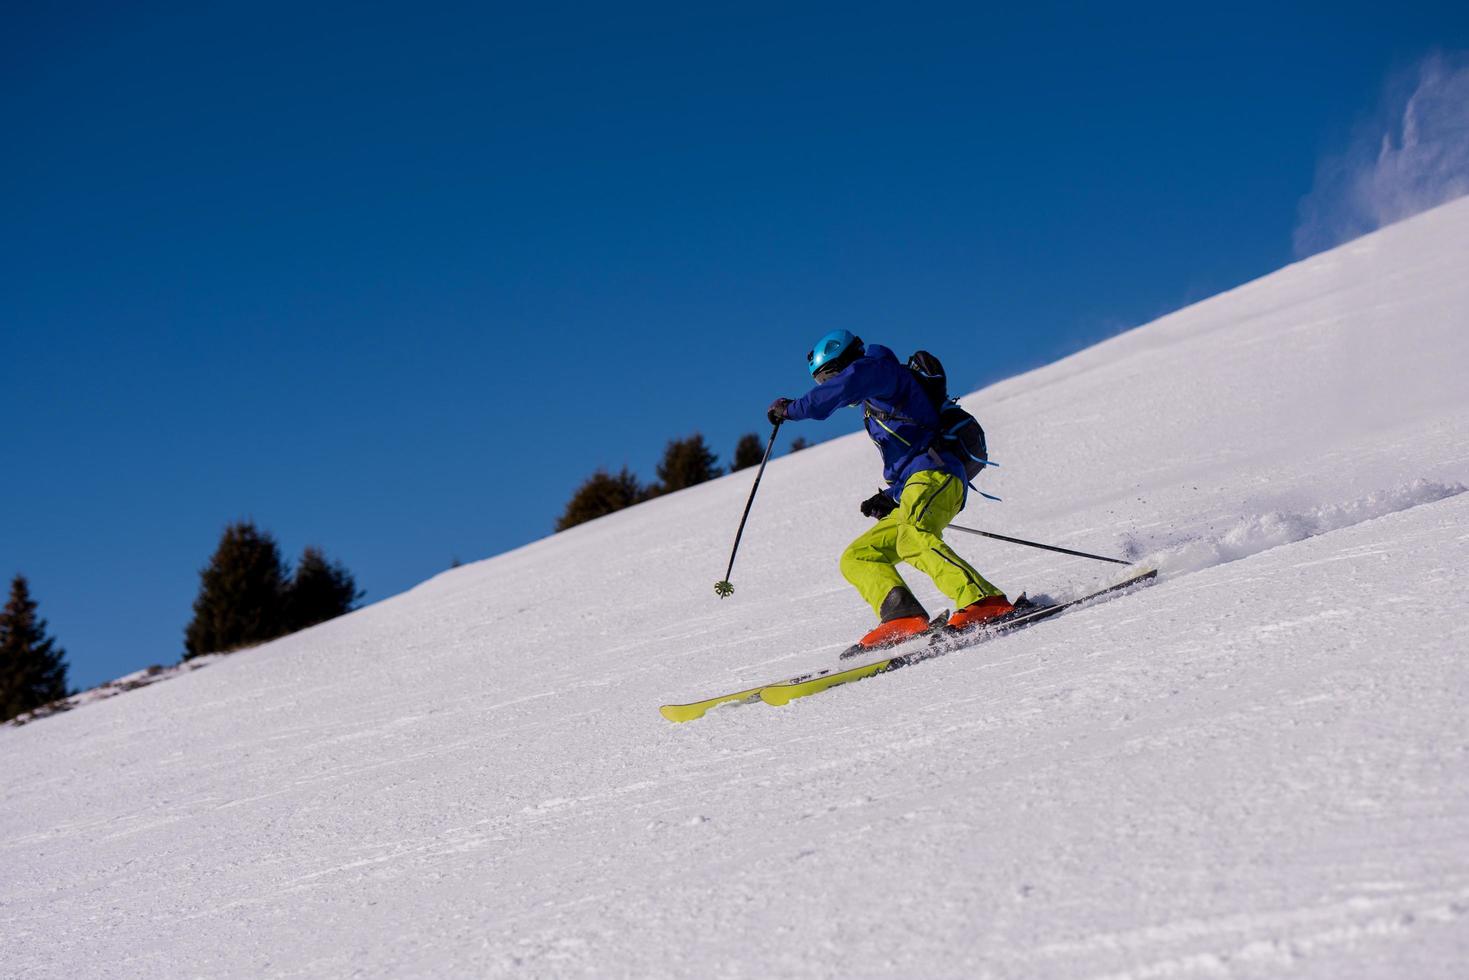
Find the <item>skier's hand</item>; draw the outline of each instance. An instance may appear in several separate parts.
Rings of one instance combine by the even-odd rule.
[[[782,397],[776,399],[771,405],[767,413],[767,417],[771,424],[775,425],[788,419],[787,408],[793,399]]]
[[[879,491],[878,493],[863,501],[860,507],[861,513],[867,517],[880,520],[897,509],[897,505],[886,491]]]

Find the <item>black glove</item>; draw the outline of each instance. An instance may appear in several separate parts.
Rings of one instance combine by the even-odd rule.
[[[793,399],[782,397],[776,399],[771,405],[767,413],[767,417],[772,426],[788,419],[787,408]]]
[[[897,505],[886,491],[879,491],[878,493],[863,501],[860,507],[861,513],[867,517],[880,520],[897,509]]]

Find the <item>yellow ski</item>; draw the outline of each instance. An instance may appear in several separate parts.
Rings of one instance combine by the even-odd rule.
[[[925,634],[929,645],[914,649],[908,644],[884,658],[849,668],[830,667],[794,677],[688,704],[662,705],[659,712],[671,722],[684,722],[701,718],[711,709],[723,704],[763,702],[772,705],[784,705],[795,699],[961,650],[1026,627],[1103,596],[1145,583],[1156,578],[1157,570],[1144,570],[1123,581],[1070,601],[1039,608],[1016,617],[969,633],[955,635]]]
[[[850,669],[834,671],[804,682],[770,685],[758,690],[758,696],[764,703],[778,706],[787,704],[791,700],[819,692],[841,684],[866,678],[895,668],[906,662],[901,656],[866,664]]]
[[[750,704],[764,700],[773,704],[784,704],[788,699],[776,701],[763,698],[763,692],[775,688],[784,689],[794,685],[802,687],[803,693],[812,693],[859,677],[849,676],[860,671],[860,677],[870,676],[881,669],[880,665],[869,663],[861,667],[843,670],[835,667],[826,668],[773,682],[753,688],[687,704],[672,704],[659,706],[661,715],[671,722],[686,722],[703,717],[708,710],[723,704]],[[901,658],[896,655],[881,663],[885,665]],[[806,685],[819,685],[830,681],[823,686],[816,686],[806,690]]]
[[[759,699],[767,704],[779,706],[794,700],[841,685],[962,650],[1050,618],[1067,610],[1107,595],[1152,581],[1157,577],[1157,570],[1147,569],[1121,582],[1073,600],[1040,608],[1026,614],[972,632],[951,637],[934,636],[930,648],[895,655],[843,670],[824,670],[809,676],[767,686],[758,690]]]
[[[709,710],[719,705],[732,702],[751,703],[759,700],[761,687],[746,690],[688,704],[676,704],[662,705],[659,710],[663,717],[672,722],[685,722],[701,718]]]

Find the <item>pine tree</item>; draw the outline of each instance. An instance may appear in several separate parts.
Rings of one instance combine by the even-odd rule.
[[[223,652],[268,641],[286,633],[284,615],[286,572],[277,543],[271,535],[258,529],[252,522],[244,521],[228,525],[208,566],[201,570],[201,590],[193,605],[194,617],[185,629],[185,659],[213,652]]]
[[[658,481],[653,492],[660,494],[669,493],[692,486],[720,476],[723,472],[716,464],[717,457],[706,444],[701,434],[696,433],[686,438],[671,440],[667,445],[664,455],[657,468]]]
[[[54,638],[46,636],[46,622],[37,617],[37,604],[31,597],[26,579],[18,574],[12,581],[9,600],[0,614],[0,721],[5,721],[68,695],[64,651],[55,645]]]
[[[634,475],[625,466],[618,474],[613,475],[599,469],[576,490],[555,526],[557,532],[631,506],[645,499],[648,494]]]
[[[763,451],[758,434],[750,433],[739,438],[733,457],[731,472],[738,471],[759,464],[763,457]]]
[[[350,612],[365,594],[357,589],[354,578],[342,564],[328,561],[323,552],[316,547],[306,547],[286,590],[283,627],[283,632],[294,632]]]
[[[803,450],[812,444],[803,436],[797,436],[791,442],[789,451],[793,453]]]

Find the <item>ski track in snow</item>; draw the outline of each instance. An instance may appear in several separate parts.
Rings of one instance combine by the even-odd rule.
[[[1211,529],[1200,532],[1176,532],[1129,535],[1122,551],[1131,561],[1173,576],[1244,558],[1271,548],[1292,544],[1314,536],[1462,493],[1467,489],[1462,484],[1447,485],[1420,479],[1399,487],[1373,493],[1349,503],[1327,505],[1296,513],[1274,511],[1239,519],[1220,534]]]
[[[1469,393],[1469,200],[1431,212],[969,397],[1005,466],[983,478],[1007,503],[972,502],[961,523],[1094,551],[1112,547],[1163,568],[1159,583],[977,648],[777,708],[726,707],[686,726],[665,723],[655,707],[829,662],[867,618],[834,569],[876,467],[861,437],[819,445],[769,467],[725,602],[711,595],[750,483],[747,472],[646,504],[436,579],[344,618],[161,682],[0,733],[0,972],[12,977],[323,976],[1462,977],[1469,958],[1469,581]],[[1071,596],[1126,573],[1093,563],[996,543],[954,542],[1003,588]]]

